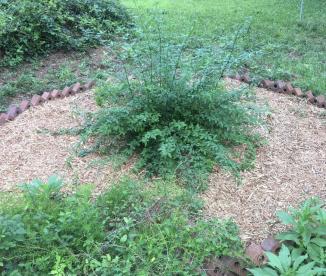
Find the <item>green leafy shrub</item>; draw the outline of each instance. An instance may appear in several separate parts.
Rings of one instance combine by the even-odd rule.
[[[0,208],[0,274],[9,275],[168,275],[176,274],[189,275],[198,275],[207,258],[222,256],[242,256],[243,250],[236,225],[230,221],[212,220],[207,221],[201,217],[202,202],[193,194],[181,190],[173,183],[151,183],[150,187],[128,179],[123,180],[105,192],[96,200],[90,200],[90,187],[80,187],[76,194],[66,195],[59,191],[63,184],[57,178],[51,178],[47,184],[36,180],[29,185],[24,185],[23,195],[19,207]],[[162,192],[162,187],[168,188]]]
[[[309,261],[313,261],[320,266],[326,267],[326,215],[325,204],[318,199],[313,198],[303,203],[302,207],[297,210],[291,208],[289,213],[285,212],[278,212],[277,214],[283,224],[291,226],[290,230],[279,234],[278,238],[283,241],[290,242],[293,244],[292,246],[297,253],[303,255],[307,254]]]
[[[306,255],[301,255],[295,250],[290,251],[284,244],[282,247],[278,255],[268,252],[266,254],[269,260],[268,262],[268,266],[263,268],[257,268],[248,270],[255,276],[279,276],[277,275],[286,276],[304,276],[325,275],[326,269],[318,267],[316,267],[316,263],[312,261],[307,263],[303,262],[309,257]]]
[[[325,275],[326,271],[326,212],[324,208],[325,204],[318,199],[313,198],[304,202],[300,209],[291,208],[290,212],[280,211],[277,214],[282,223],[291,227],[289,231],[281,232],[277,237],[283,242],[282,247],[278,255],[266,252],[266,254],[269,260],[268,265],[262,268],[250,269],[254,276],[271,276],[276,275],[288,276]]]
[[[0,53],[4,58],[3,65],[14,65],[20,62],[27,57],[45,53],[51,50],[81,50],[101,44],[104,41],[112,37],[118,28],[125,26],[129,23],[130,19],[125,9],[116,0],[18,0],[0,1]]]
[[[148,28],[152,35],[143,34],[142,40],[130,46],[126,46],[122,56],[124,76],[120,78],[118,82],[111,85],[105,84],[97,89],[97,103],[103,107],[85,127],[83,139],[92,136],[96,138],[96,149],[103,153],[121,152],[130,155],[135,153],[139,155],[138,169],[145,168],[150,176],[155,175],[164,176],[177,175],[179,180],[196,190],[203,188],[203,184],[212,168],[216,164],[236,174],[250,166],[255,157],[255,149],[258,140],[256,136],[252,134],[251,127],[258,122],[256,109],[250,104],[251,96],[250,91],[241,89],[227,91],[220,80],[226,68],[230,66],[229,61],[235,60],[229,50],[225,52],[214,46],[203,46],[199,49],[193,50],[189,46],[194,43],[189,34],[181,44],[173,44],[160,30]],[[235,146],[243,146],[243,159],[239,157],[233,150]]]

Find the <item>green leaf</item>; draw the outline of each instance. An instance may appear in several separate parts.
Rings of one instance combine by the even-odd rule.
[[[303,244],[305,247],[309,244],[311,237],[311,233],[309,229],[305,229],[304,233],[302,234],[302,238]]]
[[[315,233],[322,236],[322,235],[326,235],[326,225],[322,225],[314,229],[314,233]]]
[[[269,260],[269,265],[273,267],[278,269],[281,272],[285,271],[283,269],[283,267],[279,257],[276,255],[272,253],[268,252],[264,253],[266,254]]]
[[[322,248],[315,244],[312,243],[307,246],[307,252],[310,258],[316,261],[320,260],[321,256],[320,257]]]
[[[312,269],[315,265],[315,262],[311,262],[305,265],[300,267],[297,272],[298,276],[300,275],[304,276],[313,275],[312,273]]]
[[[321,247],[326,247],[326,239],[320,238],[314,238],[310,241],[313,243]]]
[[[123,235],[120,240],[120,242],[124,243],[125,242],[127,241],[127,235]]]
[[[284,211],[280,211],[276,213],[277,217],[280,219],[283,224],[290,225],[294,225],[295,223],[295,221],[293,217],[288,213]]]
[[[283,244],[282,243],[282,247],[279,253],[279,257],[278,257],[282,265],[283,269],[284,272],[288,270],[291,266],[291,258],[289,249]]]
[[[306,255],[302,256],[298,256],[300,257],[296,258],[293,264],[293,268],[296,270],[297,270],[301,263],[306,259],[307,259],[308,256]]]
[[[266,268],[262,268],[248,269],[248,271],[250,271],[253,275],[254,276],[278,276],[278,273],[272,269],[267,267]]]
[[[297,233],[293,231],[289,231],[287,232],[279,233],[277,236],[278,239],[285,241],[293,241],[297,243],[298,244],[300,244],[299,239],[299,237],[298,233]]]

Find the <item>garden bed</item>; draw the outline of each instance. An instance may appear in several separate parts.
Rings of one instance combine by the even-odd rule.
[[[64,179],[68,189],[73,188],[73,186],[83,183],[92,183],[96,185],[96,190],[99,191],[112,180],[124,172],[124,168],[118,172],[114,170],[108,161],[95,154],[90,154],[85,157],[79,157],[76,153],[76,147],[79,141],[79,137],[75,135],[64,132],[66,129],[79,127],[82,122],[82,114],[88,111],[93,111],[97,108],[95,102],[92,97],[93,92],[86,92],[70,97],[48,102],[41,106],[38,106],[24,112],[13,121],[7,123],[0,127],[0,166],[0,191],[12,191],[17,189],[17,184],[21,183],[25,183],[37,178],[47,180],[49,176],[56,175]]]
[[[207,217],[232,218],[240,228],[243,240],[259,240],[282,229],[275,215],[276,211],[286,209],[290,206],[296,207],[306,199],[314,195],[326,200],[326,114],[324,110],[307,103],[306,100],[291,96],[283,95],[257,88],[256,92],[258,101],[261,105],[268,104],[270,112],[267,116],[267,124],[265,128],[262,127],[259,131],[268,143],[258,150],[255,168],[242,174],[242,183],[237,187],[233,176],[220,172],[213,174],[210,178],[209,188],[202,196],[206,203]]]
[[[302,99],[290,96],[277,94],[263,89],[256,89],[258,101],[262,106],[268,105],[271,109],[267,116],[267,125],[258,130],[267,139],[267,144],[259,148],[255,168],[242,174],[242,184],[238,187],[233,176],[221,172],[215,173],[210,177],[209,189],[202,196],[206,203],[207,217],[232,218],[240,226],[242,240],[259,240],[281,229],[275,216],[275,211],[298,205],[302,201],[312,196],[318,196],[326,200],[325,170],[326,158],[326,115],[324,110],[307,103]],[[64,129],[77,127],[82,123],[81,114],[87,111],[93,111],[97,108],[90,91],[71,97],[46,103],[25,112],[14,120],[0,127],[0,190],[7,191],[16,191],[17,184],[30,181],[41,176],[45,180],[50,176],[55,174],[63,178],[70,188],[81,183],[93,183],[96,187],[96,191],[100,191],[112,180],[117,178],[128,171],[129,165],[125,165],[121,170],[116,170],[106,160],[95,154],[79,157],[75,153],[75,147],[79,141],[78,137],[68,133],[53,134]]]

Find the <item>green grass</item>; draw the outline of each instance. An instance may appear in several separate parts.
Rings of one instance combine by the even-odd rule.
[[[62,89],[66,86],[69,86],[77,81],[81,82],[85,82],[90,79],[106,79],[114,70],[114,64],[104,48],[100,48],[80,53],[75,52],[51,54],[43,58],[30,63],[26,63],[14,68],[0,68],[0,112],[6,110],[8,105],[12,103],[17,103],[23,98],[28,98],[35,93],[40,94],[45,91],[50,91],[54,89]]]
[[[257,53],[256,58],[252,58],[248,65],[252,73],[257,79],[266,78],[291,80],[296,85],[304,89],[310,89],[317,93],[326,94],[326,2],[322,0],[315,0],[305,1],[304,20],[299,22],[299,0],[219,0],[164,0],[160,1],[152,0],[123,0],[122,2],[139,15],[138,21],[150,18],[149,10],[155,9],[162,10],[164,24],[169,31],[177,37],[181,34],[186,33],[194,26],[194,36],[207,37],[226,35],[234,30],[249,18],[252,22],[250,35],[242,45],[243,50],[251,49]]]
[[[193,26],[193,37],[202,38],[230,37],[249,17],[252,23],[250,35],[242,42],[239,48],[256,54],[248,57],[245,65],[249,67],[256,81],[266,78],[291,80],[294,84],[304,89],[310,89],[319,94],[326,94],[326,1],[316,0],[305,1],[304,21],[299,22],[299,0],[262,0],[258,2],[254,0],[180,0],[176,1],[170,0],[122,0],[124,4],[131,9],[133,13],[140,16],[135,20],[139,22],[153,18],[151,11],[156,10],[162,11],[162,15],[164,27],[174,38],[178,38],[180,34],[188,33]],[[32,94],[56,88],[61,88],[76,81],[83,81],[90,78],[105,79],[115,70],[114,61],[102,51],[94,55],[90,53],[71,53],[61,56],[51,55],[38,59],[34,62],[21,65],[17,68],[0,68],[0,112],[5,110],[10,103],[18,101],[17,96],[27,97]]]

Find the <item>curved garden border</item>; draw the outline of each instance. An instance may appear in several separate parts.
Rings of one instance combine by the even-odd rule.
[[[77,94],[77,93],[86,91],[90,89],[95,85],[95,81],[92,80],[82,85],[78,82],[69,87],[65,87],[62,91],[56,89],[51,92],[45,92],[41,95],[36,94],[32,96],[31,100],[24,100],[18,105],[13,105],[9,106],[8,111],[0,114],[0,126],[6,123],[6,122],[14,120],[17,116],[27,110],[31,107],[37,106],[47,101],[51,101],[56,99],[60,99],[66,97]]]

